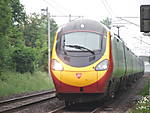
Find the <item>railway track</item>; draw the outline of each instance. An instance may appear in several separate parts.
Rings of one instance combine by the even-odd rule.
[[[104,111],[104,106],[102,106],[103,101],[96,101],[98,102],[94,102],[82,103],[76,104],[66,107],[67,106],[62,106],[52,111],[48,112],[49,113],[96,113],[101,110]]]
[[[71,104],[71,108],[67,108],[64,106],[61,107],[49,112],[50,113],[111,113],[109,112],[116,113],[124,113],[136,103],[140,98],[140,96],[138,96],[138,92],[143,88],[145,83],[147,82],[149,77],[148,78],[149,74],[145,75],[134,83],[129,87],[128,87],[127,91],[123,91],[119,92],[118,93],[114,99],[106,100],[104,100],[97,102],[90,103],[82,105],[83,104],[78,105],[80,104],[74,106],[74,105],[72,106]]]
[[[75,105],[68,107],[62,106],[52,111],[48,112],[49,113],[117,113],[115,112],[119,113],[123,113],[122,111],[118,112],[119,111],[114,111],[114,108],[118,108],[116,107],[118,106],[114,107],[113,106],[112,104],[117,100],[111,100],[109,101],[103,102],[103,101],[96,103],[92,103],[92,102],[89,104],[79,105],[73,106]]]
[[[52,90],[50,91],[46,91],[38,93],[28,95],[16,98],[5,100],[4,101],[0,101],[0,113],[3,113],[10,112],[25,108],[26,107],[30,105],[42,102],[48,100],[55,98],[56,98],[55,91],[56,90]]]
[[[69,109],[64,106],[61,107],[56,109],[50,112],[47,113],[100,113],[101,111],[101,113],[105,112],[109,112],[113,110],[112,109],[111,107],[102,107],[104,106],[92,108],[89,110],[67,110]],[[88,105],[88,107],[89,107],[89,106]]]

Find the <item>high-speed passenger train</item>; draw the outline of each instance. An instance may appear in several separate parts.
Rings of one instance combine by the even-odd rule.
[[[124,43],[120,38],[120,37],[114,34],[106,27],[102,24],[93,20],[82,19],[68,23],[57,31],[54,41],[53,46],[51,60],[51,75],[53,79],[57,94],[58,97],[65,100],[66,106],[73,102],[88,101],[102,97],[102,95],[109,95],[113,98],[118,89],[123,89],[129,84],[135,80],[140,76],[143,75],[144,69],[144,65],[143,61],[132,52]]]

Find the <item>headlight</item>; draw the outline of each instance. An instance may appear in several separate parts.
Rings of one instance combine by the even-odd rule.
[[[57,60],[53,59],[51,63],[51,69],[53,70],[62,71],[63,69],[62,63],[61,65]]]
[[[106,59],[102,61],[98,64],[97,65],[95,69],[97,71],[107,70],[108,66],[108,60]]]

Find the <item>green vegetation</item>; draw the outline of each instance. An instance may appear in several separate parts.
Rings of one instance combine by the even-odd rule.
[[[4,96],[25,92],[49,89],[53,87],[53,85],[51,81],[47,76],[47,71],[48,53],[47,36],[48,32],[47,27],[47,16],[45,15],[39,15],[35,13],[28,15],[26,13],[24,9],[24,7],[20,2],[20,0],[0,0],[0,96]],[[57,29],[57,25],[55,21],[52,19],[50,19],[51,23],[51,42],[53,42],[54,36],[55,33]]]
[[[144,86],[143,90],[140,91],[139,94],[142,95],[142,99],[139,101],[138,102],[135,107],[129,110],[128,113],[149,113],[150,111],[150,94],[149,96],[150,91],[149,93],[150,87],[149,88],[150,84],[150,81],[149,81],[145,84],[145,88]]]
[[[139,101],[138,102],[136,105],[137,106],[133,108],[128,111],[128,113],[149,113],[150,111],[150,97],[148,96],[146,97],[144,97]]]
[[[100,22],[107,26],[110,30],[111,29],[112,21],[112,19],[107,17],[108,18],[104,19],[101,21]]]
[[[52,81],[48,76],[46,72],[36,72],[33,74],[29,73],[19,74],[21,73],[11,72],[2,72],[2,74],[0,76],[0,97],[3,96],[7,96],[13,94],[19,94],[21,93],[35,91],[46,90],[54,88]]]
[[[150,79],[145,85],[143,89],[139,92],[139,96],[140,95],[144,96],[149,95],[150,91]]]
[[[47,36],[48,32],[47,27],[47,16],[45,15],[39,15],[35,13],[31,14],[32,15],[27,15],[22,4],[20,4],[20,0],[1,0],[0,3],[0,46],[1,44],[0,51],[0,72],[5,69],[14,71],[14,70],[21,73],[30,72],[32,73],[38,69],[41,69],[47,71],[44,66],[47,66],[47,58],[48,54],[47,49],[48,51],[47,40]],[[51,42],[53,42],[54,36],[55,33],[57,29],[57,25],[55,21],[52,19],[50,19],[51,23]]]

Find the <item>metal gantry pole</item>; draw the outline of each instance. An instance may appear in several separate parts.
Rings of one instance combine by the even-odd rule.
[[[48,6],[46,9],[41,9],[41,11],[45,11],[47,16],[47,20],[48,24],[47,27],[48,35],[47,33],[48,37],[48,40],[47,38],[48,42],[48,74],[50,77],[50,68],[51,54],[51,46],[50,42],[51,44],[50,39],[50,31],[51,33],[50,27],[51,29],[50,24],[50,14],[48,10]]]
[[[51,30],[50,29],[50,14],[48,10],[48,6],[46,9],[47,13],[47,17],[48,25],[48,75],[50,75],[50,68],[51,54],[51,47],[50,34]]]
[[[118,34],[117,34],[120,39],[120,28],[122,27],[126,27],[124,25],[120,26],[122,25],[114,25],[111,27],[116,27],[118,31]]]

